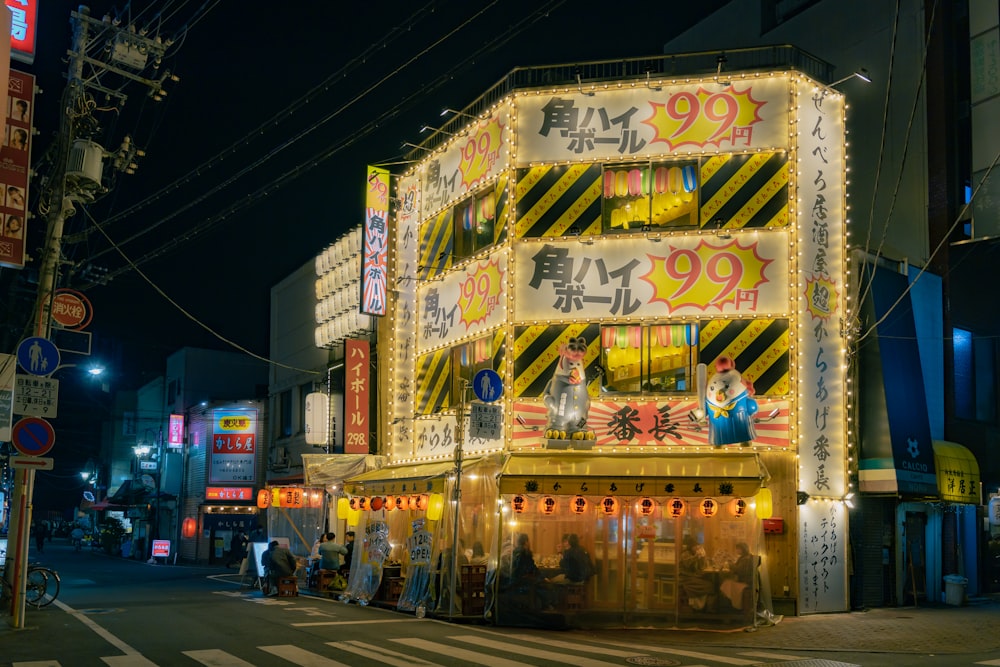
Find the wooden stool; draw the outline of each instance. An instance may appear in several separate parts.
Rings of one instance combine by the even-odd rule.
[[[298,596],[297,578],[293,577],[281,577],[278,582],[278,597],[293,597]]]

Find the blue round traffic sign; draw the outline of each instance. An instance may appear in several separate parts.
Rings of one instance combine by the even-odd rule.
[[[495,371],[491,369],[482,369],[474,376],[473,387],[475,394],[479,400],[489,403],[498,400],[503,394],[503,384],[500,375]]]
[[[37,417],[26,417],[17,421],[13,426],[11,432],[11,441],[17,451],[25,456],[43,456],[51,450],[54,444],[55,437],[54,428],[47,420]]]
[[[18,346],[16,355],[19,365],[30,374],[43,377],[51,375],[58,367],[60,362],[60,352],[53,342],[45,338],[36,336],[27,338],[21,341]]]

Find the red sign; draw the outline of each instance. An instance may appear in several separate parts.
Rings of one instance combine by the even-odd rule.
[[[345,352],[345,414],[344,437],[345,441],[344,452],[350,454],[368,454],[370,431],[369,425],[370,367],[370,347],[368,341],[356,339],[346,339]]]
[[[169,557],[170,551],[170,540],[164,540],[156,539],[153,540],[152,555],[154,557]]]
[[[0,265],[15,268],[24,268],[28,191],[28,176],[30,161],[30,145],[35,79],[33,75],[11,69],[8,84],[7,126],[0,149]]]
[[[32,64],[34,60],[36,41],[37,17],[37,0],[5,0],[5,4],[12,14],[11,35],[11,58],[27,64]]]
[[[253,499],[253,489],[250,487],[207,487],[205,493],[206,500],[248,501]]]
[[[169,418],[168,437],[168,445],[172,447],[180,447],[183,445],[184,423],[184,414],[170,414]]]
[[[53,320],[67,329],[83,329],[91,322],[93,312],[89,300],[80,292],[70,289],[60,289],[56,291],[51,304],[51,315]]]

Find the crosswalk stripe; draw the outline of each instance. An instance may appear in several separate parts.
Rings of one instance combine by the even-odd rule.
[[[973,663],[979,665],[995,666],[1000,665],[1000,658],[995,660],[984,661]]]
[[[738,654],[750,657],[757,657],[770,659],[785,660],[789,661],[798,660],[809,659],[809,656],[785,654],[762,651],[745,651]]]
[[[154,663],[140,654],[132,652],[128,654],[117,656],[101,657],[101,660],[110,667],[156,667],[156,663]]]
[[[541,649],[532,648],[528,646],[521,645],[516,647],[516,652],[520,655],[540,658],[557,662],[564,662],[579,667],[620,667],[620,663],[615,663]],[[493,640],[477,636],[468,635],[450,637],[448,638],[474,644],[486,648],[497,650],[511,651],[514,647],[510,642]]]
[[[524,667],[525,663],[521,660],[516,661],[438,643],[416,638],[390,639],[391,641],[399,643],[422,650],[439,654],[466,661],[470,664],[479,665],[483,667]]]
[[[302,667],[350,667],[349,665],[311,652],[293,645],[286,644],[284,645],[262,646],[256,647],[260,650],[271,654],[277,656]]]
[[[254,665],[224,651],[215,649],[206,649],[204,650],[182,651],[183,654],[204,665],[211,667],[254,667]]]
[[[609,641],[605,641],[605,644],[630,648],[636,651],[640,651],[652,653],[663,653],[681,656],[703,660],[711,660],[725,664],[738,665],[753,665],[758,664],[758,661],[746,660],[699,652],[683,650],[667,646],[660,646],[633,644],[623,642]]]
[[[352,625],[371,625],[375,624],[400,623],[428,622],[422,619],[402,617],[398,619],[362,620],[342,621],[325,621],[305,622],[291,623],[290,627],[306,627],[329,626]]]
[[[395,667],[442,667],[441,665],[427,661],[417,657],[391,650],[382,646],[378,646],[355,640],[344,642],[327,642],[329,646],[353,653],[361,656],[373,658],[377,657],[386,664]]]
[[[14,662],[12,663],[12,667],[60,667],[60,663],[57,661],[49,661],[36,661]]]
[[[564,648],[625,658],[637,656],[637,653],[633,650],[618,649],[576,642],[571,642],[549,639],[540,636],[523,634],[525,635],[504,635],[505,638],[538,643],[557,648]],[[455,639],[462,639],[459,637],[452,637]]]

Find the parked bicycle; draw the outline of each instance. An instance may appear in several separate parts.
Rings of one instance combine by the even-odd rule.
[[[61,580],[57,572],[38,563],[30,563],[28,568],[25,592],[25,604],[40,608],[46,606],[55,600],[59,593]],[[13,589],[7,580],[5,571],[1,571],[0,576],[0,588],[0,600],[4,609],[13,596]]]

